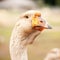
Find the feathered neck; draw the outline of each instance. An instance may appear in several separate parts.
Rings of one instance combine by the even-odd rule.
[[[22,29],[20,28],[22,27],[15,27],[13,30],[10,42],[10,52],[11,60],[28,60],[27,53],[27,44],[31,44],[39,33],[41,32],[38,31],[30,33],[24,33]]]

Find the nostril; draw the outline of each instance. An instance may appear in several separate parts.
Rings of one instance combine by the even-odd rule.
[[[39,22],[43,23],[43,21],[41,21]]]

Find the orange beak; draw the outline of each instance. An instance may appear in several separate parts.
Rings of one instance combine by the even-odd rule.
[[[37,15],[34,15],[32,18],[32,27],[37,30],[41,31],[45,29],[51,29],[52,27],[47,23],[48,22],[44,20]]]

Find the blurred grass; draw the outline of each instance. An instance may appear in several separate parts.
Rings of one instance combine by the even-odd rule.
[[[28,48],[28,53],[29,57],[28,55],[29,59],[30,60],[43,60],[46,55],[49,51],[50,49],[55,48],[60,48],[60,19],[56,20],[51,19],[51,17],[48,18],[49,21],[47,21],[51,24],[53,29],[49,30],[46,30],[41,33],[36,39],[33,45],[30,45]],[[12,31],[12,27],[8,26],[10,27],[7,27],[0,25],[0,37],[1,35],[3,39],[1,39],[5,41],[1,44],[0,45],[0,60],[10,60],[9,51],[9,47],[8,49],[10,37]],[[16,15],[20,14],[17,12],[15,13],[10,11],[9,12],[10,17],[12,14],[12,16],[16,14]],[[1,51],[4,52],[1,56]],[[4,50],[7,49],[6,51]],[[3,47],[3,48],[2,49],[2,47]],[[5,49],[5,47],[6,47],[6,48]],[[6,52],[7,52],[7,53],[6,54]],[[5,55],[4,56],[4,54],[5,54]]]
[[[3,36],[5,38],[5,42],[6,44],[9,40],[12,28],[10,27],[0,27],[0,36]]]

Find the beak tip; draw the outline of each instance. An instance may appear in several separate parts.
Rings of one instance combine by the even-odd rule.
[[[49,24],[47,29],[52,29],[52,28]]]

